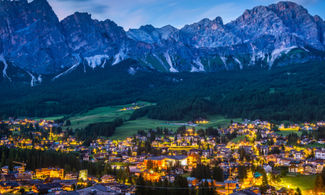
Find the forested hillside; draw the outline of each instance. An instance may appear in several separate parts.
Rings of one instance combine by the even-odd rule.
[[[82,69],[76,71],[68,77],[64,78],[31,88],[17,84],[8,86],[2,83],[0,95],[0,117],[19,116],[26,116],[30,117],[37,116],[66,115],[81,112],[99,106],[131,103],[139,100],[158,103],[154,106],[138,110],[132,115],[132,119],[146,115],[151,118],[169,120],[191,119],[214,114],[221,114],[228,117],[238,117],[254,119],[281,120],[304,121],[325,119],[325,63],[311,63],[272,68],[272,70],[256,69],[241,71],[233,71],[210,73],[162,73],[154,71],[140,71],[133,75],[126,72],[130,64],[136,65],[136,61],[128,60],[118,66],[110,67],[96,71],[84,73]]]

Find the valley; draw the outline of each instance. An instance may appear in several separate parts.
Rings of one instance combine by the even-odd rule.
[[[324,15],[325,1],[281,1],[265,6],[266,1],[238,0],[176,0],[157,1],[145,0],[102,1],[96,0],[0,0],[0,194],[101,195],[130,194],[143,195],[296,195],[325,194],[325,26]]]

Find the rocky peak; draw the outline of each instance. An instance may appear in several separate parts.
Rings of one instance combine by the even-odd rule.
[[[28,1],[26,0],[14,0],[16,1],[10,0],[1,0],[0,3],[1,7],[9,7],[16,6],[27,5],[28,3]]]
[[[151,33],[157,29],[153,26],[151,25],[145,25],[143,26],[142,26],[138,29],[144,31],[148,33]]]
[[[211,30],[216,30],[223,27],[223,22],[221,17],[217,17],[213,20],[211,20],[207,18],[205,18],[200,21],[196,23],[194,23],[190,25],[186,25],[181,29],[184,31],[190,32],[199,31],[204,30],[202,31]]]
[[[128,58],[139,60],[146,67],[173,72],[182,71],[205,71],[230,70],[238,67],[242,70],[245,66],[254,65],[259,60],[272,65],[282,54],[286,54],[293,49],[300,48],[305,52],[304,48],[310,47],[324,51],[325,37],[325,25],[323,19],[318,16],[311,16],[306,9],[299,5],[291,2],[281,2],[267,6],[259,6],[246,11],[234,21],[224,24],[220,16],[212,20],[207,18],[179,29],[169,25],[159,28],[149,25],[142,26],[138,29],[131,29],[126,32],[119,26],[111,20],[100,21],[92,19],[90,14],[77,12],[67,17],[60,22],[50,6],[46,0],[35,0],[29,3],[25,0],[0,0],[0,52],[8,62],[22,69],[40,74],[48,74],[61,72],[66,69],[71,70],[81,63],[86,64],[94,68],[107,63],[114,65]],[[299,56],[293,59],[299,62]]]
[[[219,25],[223,25],[223,19],[219,16],[217,17],[212,21],[215,23]]]
[[[166,40],[170,38],[178,31],[178,29],[170,25],[165,25],[167,26],[164,26],[158,29],[159,33],[160,31],[161,37],[162,39]]]
[[[67,25],[69,24],[81,26],[84,25],[89,25],[94,22],[93,21],[91,17],[91,14],[87,13],[75,12],[74,14],[67,17],[62,20],[61,22],[63,25]]]
[[[271,5],[268,7],[275,8],[279,11],[287,11],[290,10],[288,11],[296,10],[294,11],[300,10],[304,10],[302,11],[307,12],[307,10],[301,6],[293,2],[289,1],[281,1],[276,4]]]
[[[309,14],[307,9],[295,3],[291,2],[279,2],[279,3],[271,5],[269,7],[273,12],[277,14],[277,15],[282,21],[285,26],[289,29],[290,29],[290,32],[295,33],[299,35],[302,35],[297,37],[298,39],[303,40],[307,42],[314,47],[318,48],[319,49],[324,49],[324,45],[320,42],[320,38],[319,36],[320,34],[319,29],[314,17]]]
[[[35,0],[30,3],[30,6],[32,10],[35,14],[37,18],[41,19],[48,22],[49,23],[59,23],[59,21],[51,6],[49,4],[47,0]]]

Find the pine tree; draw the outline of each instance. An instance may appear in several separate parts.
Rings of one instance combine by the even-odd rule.
[[[315,182],[315,189],[314,189],[316,193],[318,193],[325,192],[325,189],[323,177],[321,175],[317,175]]]

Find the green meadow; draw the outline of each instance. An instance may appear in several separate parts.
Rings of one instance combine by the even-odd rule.
[[[125,120],[128,120],[131,115],[134,111],[133,109],[129,110],[121,111],[121,109],[131,107],[135,105],[129,104],[125,105],[111,106],[107,106],[95,108],[86,112],[75,115],[68,118],[71,122],[71,127],[72,129],[83,128],[90,124],[95,123],[104,122],[108,122],[112,121],[117,118],[121,118]],[[152,103],[144,102],[140,101],[136,103],[138,104],[136,105],[141,105],[141,107],[143,107],[153,105]]]
[[[136,120],[128,121],[125,122],[122,126],[118,127],[115,133],[112,138],[118,139],[133,135],[134,134],[139,130],[145,130],[154,129],[158,127],[162,128],[166,128],[174,130],[184,125],[181,123],[186,123],[189,121],[167,121],[151,119],[144,117]],[[208,118],[209,122],[208,124],[196,125],[198,126],[192,127],[196,129],[211,127],[219,128],[220,127],[224,127],[228,126],[231,122],[232,120],[223,117],[218,115],[219,116],[212,116]],[[234,119],[233,121],[238,122],[242,121],[241,120],[241,119]]]
[[[122,111],[123,108],[128,108],[134,106],[134,104],[126,104],[128,105],[106,106],[100,107],[89,110],[72,116],[68,116],[67,119],[71,121],[71,126],[68,127],[74,130],[84,128],[88,125],[94,123],[104,122],[108,122],[112,121],[117,118],[121,118],[125,120],[124,124],[116,129],[115,133],[111,138],[117,139],[121,139],[136,134],[138,130],[145,130],[154,129],[158,127],[162,128],[166,128],[174,130],[182,126],[190,126],[186,124],[190,121],[168,121],[151,119],[146,117],[139,118],[135,120],[128,120],[134,111],[133,109],[125,110]],[[196,129],[212,127],[216,128],[225,127],[229,125],[232,121],[237,122],[241,122],[241,119],[228,119],[222,116],[218,115],[208,116],[208,124],[200,124],[193,127]],[[154,105],[154,103],[140,101],[135,104],[144,107]],[[53,117],[46,117],[42,119],[53,120],[61,119],[65,116],[55,116]]]
[[[298,187],[302,190],[304,191],[306,190],[310,190],[314,189],[315,185],[316,175],[312,175],[304,176],[306,175],[302,175],[300,176],[287,176],[283,178],[281,178],[281,182],[284,186],[288,186],[296,188]]]

